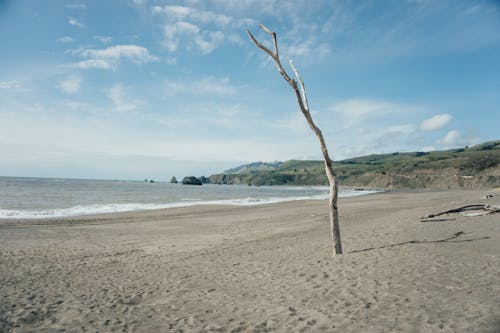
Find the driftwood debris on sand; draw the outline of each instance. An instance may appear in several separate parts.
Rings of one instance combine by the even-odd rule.
[[[491,214],[500,213],[500,206],[491,205],[487,204],[472,204],[463,206],[453,209],[441,212],[426,215],[421,218],[421,220],[425,220],[439,216],[447,214],[456,213],[463,213],[469,211],[478,211],[473,213],[469,213],[465,216],[474,216],[487,215]]]

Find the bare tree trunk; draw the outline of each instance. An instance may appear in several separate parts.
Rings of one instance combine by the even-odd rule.
[[[340,235],[339,220],[337,205],[338,187],[337,178],[332,167],[332,162],[329,156],[325,141],[321,131],[315,124],[310,114],[304,83],[303,82],[298,71],[291,60],[290,64],[296,76],[297,80],[290,77],[283,68],[280,61],[276,33],[270,30],[261,24],[260,27],[263,31],[271,35],[273,40],[274,52],[269,49],[257,40],[248,29],[247,33],[253,43],[269,55],[273,60],[280,74],[294,90],[300,110],[306,118],[307,122],[311,129],[317,137],[319,141],[324,161],[326,174],[330,185],[329,207],[330,213],[330,226],[333,245],[333,256],[342,253],[342,248]]]

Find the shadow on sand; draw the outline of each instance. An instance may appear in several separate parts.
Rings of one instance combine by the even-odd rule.
[[[347,253],[354,253],[365,252],[378,249],[401,246],[409,244],[421,244],[444,243],[454,243],[469,242],[479,240],[489,239],[490,237],[487,236],[478,238],[460,239],[456,239],[463,235],[468,234],[462,231],[460,231],[455,233],[451,236],[447,238],[436,240],[415,240],[407,241],[399,243],[386,245],[378,247],[372,247],[364,249],[359,250],[355,250]]]

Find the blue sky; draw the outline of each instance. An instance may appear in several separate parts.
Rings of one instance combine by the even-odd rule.
[[[374,153],[444,149],[468,145],[500,138],[500,3],[496,1],[427,0],[345,1],[200,0],[172,1],[142,0],[75,1],[0,0],[0,175],[58,177],[167,180],[172,176],[207,175],[247,162],[321,158],[319,147],[297,107],[293,93],[266,56],[249,41],[244,29],[250,28],[259,39],[268,42],[268,37],[257,28],[261,22],[277,32],[283,62],[293,59],[305,82],[312,114],[325,136],[331,155],[335,160]]]

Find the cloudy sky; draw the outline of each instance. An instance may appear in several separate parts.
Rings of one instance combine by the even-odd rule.
[[[258,39],[269,42],[269,38],[258,29],[259,22],[277,32],[283,62],[293,59],[305,82],[313,117],[324,134],[331,153],[335,160],[374,153],[444,149],[463,146],[500,138],[500,5],[498,1],[427,0],[359,1],[188,0],[184,1],[138,0],[76,1],[0,0],[0,175],[58,177],[167,180],[172,176],[207,175],[247,162],[321,158],[317,142],[298,110],[293,93],[266,56],[249,41],[244,29],[250,28]]]

